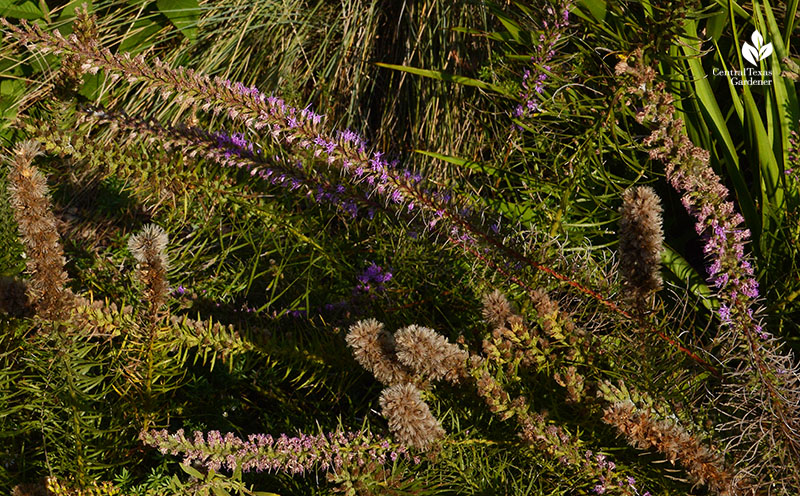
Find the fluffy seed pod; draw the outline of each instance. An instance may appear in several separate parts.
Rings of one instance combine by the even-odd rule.
[[[443,378],[451,382],[456,382],[462,377],[466,376],[465,364],[468,358],[468,353],[431,329],[415,325],[411,325],[400,330],[394,335],[397,359],[416,373],[432,380],[439,380]]]
[[[162,228],[154,224],[146,225],[140,234],[132,235],[128,242],[128,246],[135,259],[139,262],[136,273],[139,280],[144,288],[144,298],[149,306],[148,316],[151,320],[155,318],[159,308],[165,303],[169,287],[167,279],[168,261],[166,254],[166,247],[168,243],[168,236]]]
[[[660,272],[660,256],[663,244],[662,217],[662,210],[659,199],[652,188],[644,186],[628,189],[623,195],[623,204],[621,208],[619,253],[621,274],[629,288],[633,291],[633,298],[639,302],[662,287]]]
[[[483,306],[483,316],[491,325],[495,326],[504,325],[506,318],[512,314],[512,309],[507,299],[498,289],[485,295],[482,300]]]
[[[38,313],[45,318],[60,320],[67,317],[74,298],[72,292],[65,286],[68,280],[64,267],[66,263],[56,227],[56,219],[52,212],[52,206],[48,195],[46,177],[32,164],[33,160],[40,152],[38,144],[32,141],[16,144],[11,160],[12,166],[8,176],[10,203],[17,222],[27,258],[27,270],[31,277],[27,287],[28,298]]]
[[[388,420],[390,429],[396,440],[410,447],[424,450],[433,442],[444,436],[445,432],[437,420],[431,413],[428,406],[421,398],[420,392],[413,384],[399,384],[385,389],[382,393],[379,401],[382,409],[383,416]]]
[[[385,330],[383,324],[374,319],[369,319],[358,322],[351,327],[346,339],[347,344],[351,347],[356,360],[367,370],[371,372],[378,381],[389,386],[403,382],[411,381],[409,371],[397,361],[395,351],[395,341],[393,336]]]

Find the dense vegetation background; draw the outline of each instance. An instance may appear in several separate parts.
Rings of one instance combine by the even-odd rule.
[[[800,383],[793,351],[800,347],[798,180],[798,3],[701,1],[451,2],[240,0],[112,1],[74,2],[0,0],[4,36],[0,53],[0,139],[5,150],[0,181],[0,492],[18,494],[695,494],[792,494],[800,483]],[[750,86],[729,71],[749,69]],[[742,56],[754,46],[758,67]]]

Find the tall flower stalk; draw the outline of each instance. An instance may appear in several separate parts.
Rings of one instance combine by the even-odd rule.
[[[545,8],[545,18],[542,22],[543,31],[540,35],[534,48],[534,53],[530,59],[532,67],[524,70],[521,84],[523,91],[520,96],[523,101],[513,112],[513,116],[519,119],[530,117],[535,113],[541,111],[539,96],[544,92],[544,84],[551,70],[550,62],[555,55],[556,44],[561,40],[570,24],[569,17],[569,11],[573,4],[569,1],[563,1],[555,10],[551,5]]]
[[[716,295],[721,304],[717,312],[721,325],[718,341],[725,346],[724,392],[717,402],[732,420],[723,425],[732,437],[732,444],[742,449],[741,463],[753,466],[753,478],[764,472],[767,467],[773,467],[772,477],[779,472],[788,473],[792,485],[800,483],[800,372],[792,354],[781,351],[781,343],[762,328],[762,322],[754,310],[759,294],[752,264],[744,251],[751,232],[742,226],[744,219],[735,209],[727,189],[709,164],[709,153],[693,144],[686,134],[683,121],[676,116],[672,97],[665,89],[664,82],[656,82],[655,71],[642,63],[642,53],[641,49],[633,54],[634,66],[623,60],[616,67],[617,74],[632,76],[628,93],[640,99],[645,106],[636,114],[636,120],[654,129],[644,142],[652,159],[664,162],[667,180],[682,196],[681,201],[686,209],[696,220],[696,232],[705,237],[704,252],[709,259],[708,280],[716,289]],[[765,443],[764,451],[777,450],[785,455],[785,463],[755,458],[759,450],[752,447]]]

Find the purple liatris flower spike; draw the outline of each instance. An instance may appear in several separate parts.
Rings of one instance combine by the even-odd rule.
[[[357,291],[368,292],[373,288],[372,283],[376,292],[381,292],[385,289],[384,284],[393,278],[391,270],[386,270],[374,263],[370,263],[372,264],[356,277],[360,284],[356,288]]]
[[[183,464],[197,463],[209,469],[234,471],[279,472],[302,475],[312,470],[338,470],[346,466],[359,466],[366,461],[383,464],[402,456],[407,459],[411,458],[404,445],[396,445],[379,436],[373,435],[366,431],[355,432],[338,430],[333,432],[314,435],[300,434],[294,437],[282,434],[276,438],[270,435],[260,434],[249,435],[246,440],[229,433],[223,435],[218,431],[210,431],[205,435],[197,430],[189,440],[181,429],[171,435],[165,430],[142,431],[139,437],[142,442],[158,449],[164,454],[183,455]]]

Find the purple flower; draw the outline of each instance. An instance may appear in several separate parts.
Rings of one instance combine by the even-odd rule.
[[[723,323],[727,323],[731,321],[731,308],[726,305],[721,305],[718,311],[719,316]]]
[[[356,289],[363,292],[369,292],[372,288],[371,283],[375,285],[375,290],[379,292],[384,290],[383,284],[392,279],[393,275],[390,270],[386,270],[374,263],[370,263],[372,264],[360,274],[356,277],[360,284],[359,284]]]

